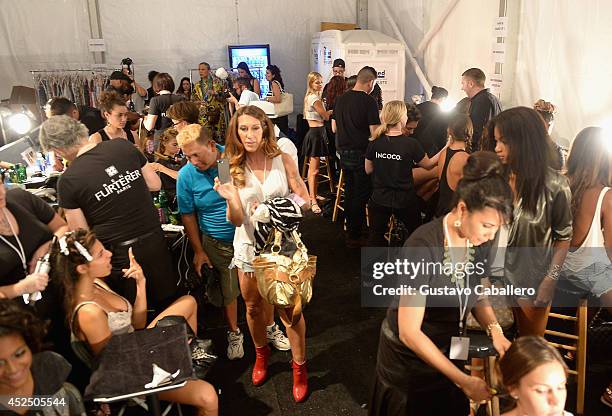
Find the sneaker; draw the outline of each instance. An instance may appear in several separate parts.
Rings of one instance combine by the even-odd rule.
[[[191,354],[194,371],[197,378],[204,379],[207,373],[217,360],[217,356],[207,351],[212,351],[212,345],[210,340],[204,340],[196,339],[190,344],[191,348]]]
[[[243,358],[244,354],[243,343],[243,334],[238,329],[236,332],[230,331],[227,332],[228,347],[227,348],[227,356],[229,360],[234,360],[238,359]]]
[[[280,329],[278,325],[275,323],[272,325],[267,327],[267,338],[269,344],[270,342],[275,349],[282,351],[286,351],[291,349],[290,343],[288,339]]]

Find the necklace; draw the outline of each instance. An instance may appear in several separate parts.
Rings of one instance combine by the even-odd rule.
[[[8,216],[6,212],[6,208],[3,208],[3,212],[4,218],[9,225],[11,232],[16,240],[18,247],[11,243],[8,239],[1,235],[0,234],[0,239],[5,242],[8,246],[16,252],[18,256],[21,261],[24,272],[27,276],[27,265],[25,253],[21,242],[11,223],[8,218]]]
[[[467,265],[473,263],[475,253],[475,249],[467,238],[466,249],[462,261],[454,261],[451,248],[453,248],[447,223],[449,214],[448,214],[443,218],[444,236],[444,253],[443,262],[445,271],[450,271],[451,282],[458,284],[463,288],[465,284],[464,278],[466,274],[465,270]]]

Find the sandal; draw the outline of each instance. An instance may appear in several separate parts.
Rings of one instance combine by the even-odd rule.
[[[312,200],[311,201],[311,209],[314,214],[319,214],[321,213],[321,209],[318,204],[316,200],[316,199]]]

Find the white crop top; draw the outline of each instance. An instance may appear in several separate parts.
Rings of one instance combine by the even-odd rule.
[[[324,121],[320,114],[315,110],[314,105],[315,101],[320,101],[324,105],[321,97],[312,93],[307,95],[305,99],[304,114],[304,119],[307,120],[318,121],[322,122]]]

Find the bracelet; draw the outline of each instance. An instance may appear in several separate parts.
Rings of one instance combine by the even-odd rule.
[[[561,266],[557,264],[555,264],[551,266],[546,276],[555,281],[558,281],[559,279],[560,272]]]
[[[491,337],[492,335],[492,329],[495,328],[499,331],[500,335],[503,335],[503,330],[501,326],[498,322],[494,322],[487,325],[486,332],[488,337]]]

